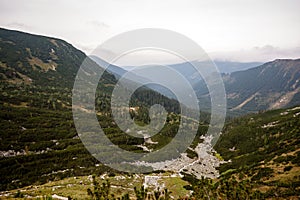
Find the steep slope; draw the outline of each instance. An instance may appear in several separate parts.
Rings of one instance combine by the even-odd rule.
[[[300,94],[300,59],[296,60],[277,60],[263,64],[264,65],[244,71],[239,72],[235,72],[228,76],[224,76],[229,106],[231,110],[258,111],[259,110],[274,109],[296,105],[300,103],[299,92]]]
[[[71,104],[71,94],[76,74],[81,64],[86,57],[84,53],[74,47],[70,44],[60,39],[30,34],[22,32],[4,29],[0,28],[0,79],[1,103],[8,103],[14,105],[20,105],[40,108],[55,109],[70,108]],[[110,83],[114,83],[115,79],[113,75],[106,73],[101,80],[101,84]]]
[[[295,60],[287,59],[281,59],[266,63],[260,66],[243,71],[234,72],[230,74],[223,74],[223,79],[227,97],[227,101],[228,113],[233,115],[251,112],[256,112],[262,110],[276,109],[298,105],[300,102],[300,59]],[[204,102],[209,102],[209,94],[204,82],[200,80],[194,87],[199,97]],[[209,107],[209,104],[206,103],[204,107]]]
[[[231,162],[221,165],[220,172],[227,176],[234,175],[240,178],[250,179],[252,184],[259,190],[265,193],[265,198],[274,198],[291,199],[287,197],[300,196],[300,107],[295,107],[288,109],[275,110],[257,114],[253,114],[232,120],[227,124],[215,148],[222,156],[226,160],[231,160]],[[242,173],[244,176],[237,176]]]
[[[7,81],[13,83],[17,83],[26,82],[24,83],[45,86],[50,86],[48,85],[63,87],[72,87],[75,76],[82,62],[86,57],[84,53],[78,50],[68,43],[59,39],[34,35],[17,31],[6,30],[1,28],[0,31],[0,80]]]
[[[63,40],[30,34],[12,30],[0,29],[0,122],[1,126],[0,137],[0,153],[1,179],[0,190],[5,190],[11,188],[15,188],[39,182],[43,182],[76,174],[91,173],[87,171],[105,171],[107,167],[95,168],[95,163],[99,163],[88,152],[84,147],[78,137],[74,125],[71,110],[71,97],[73,84],[77,71],[86,55]],[[107,73],[100,84],[111,83],[115,82],[114,76]],[[108,102],[108,99],[102,102]]]

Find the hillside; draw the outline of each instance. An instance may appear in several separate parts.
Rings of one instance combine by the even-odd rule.
[[[72,88],[77,71],[86,55],[66,42],[59,39],[29,34],[11,30],[1,29],[0,34],[1,71],[0,88],[0,122],[1,126],[0,137],[0,168],[1,179],[0,190],[7,190],[33,184],[43,183],[69,176],[109,173],[115,171],[102,165],[85,149],[78,136],[74,125],[71,107]],[[124,149],[139,152],[144,151],[141,146],[144,142],[144,138],[135,138],[121,131],[119,127],[113,122],[110,105],[111,93],[117,80],[110,72],[105,72],[99,82],[96,99],[97,117],[108,138],[115,144]],[[178,102],[146,88],[140,88],[132,97],[131,106],[139,109],[131,114],[140,125],[149,123],[148,107],[159,102],[163,104],[168,111],[175,113],[180,109]],[[177,117],[168,116],[168,123],[154,141],[158,140],[157,145],[152,144],[153,148],[159,148],[167,143],[174,136],[173,131],[177,129],[177,122],[171,125]]]
[[[1,98],[1,103],[8,103],[14,105],[20,105],[39,108],[50,108],[55,110],[63,108],[67,109],[71,109],[71,92],[74,82],[76,74],[81,64],[86,57],[84,53],[75,48],[71,44],[59,39],[41,36],[15,31],[0,29],[0,90],[2,91]],[[101,80],[103,84],[115,82],[113,75],[106,73],[104,78]]]
[[[85,54],[63,40],[3,29],[0,29],[0,90],[1,130],[0,151],[1,179],[0,190],[14,188],[39,182],[41,183],[75,174],[84,174],[91,170],[96,171],[95,163],[98,163],[84,148],[77,135],[74,125],[71,110],[71,99],[72,89],[76,73],[80,66],[82,61],[86,58]],[[110,83],[114,83],[114,76],[107,74],[100,84]],[[84,166],[86,163],[89,169]],[[104,166],[101,170],[105,170]]]
[[[0,28],[0,79],[12,83],[18,83],[33,84],[37,86],[43,86],[72,87],[75,76],[80,65],[85,58],[86,57],[84,53],[76,49],[70,44],[59,39],[41,36],[38,36],[21,32],[8,30]]]
[[[239,72],[235,72],[228,76],[224,77],[229,106],[232,111],[238,110],[249,111],[254,111],[280,108],[292,106],[296,105],[300,103],[300,59],[296,60],[277,60],[263,64],[261,66],[244,71]]]
[[[280,197],[284,199],[293,196],[300,196],[300,107],[294,107],[289,109],[284,109],[269,111],[258,114],[253,114],[234,119],[230,122],[226,124],[222,135],[215,147],[215,148],[225,160],[230,160],[231,162],[224,164],[220,167],[220,173],[225,176],[244,174],[241,179],[250,179],[252,184],[259,190],[265,194],[265,197]]]
[[[230,74],[222,74],[227,97],[227,101],[228,115],[234,116],[263,110],[267,110],[291,107],[300,104],[300,59],[295,60],[287,59],[281,59],[266,63],[257,67],[242,71],[234,72]],[[204,108],[210,108],[210,102],[208,90],[203,80],[199,80],[194,86],[200,100]]]

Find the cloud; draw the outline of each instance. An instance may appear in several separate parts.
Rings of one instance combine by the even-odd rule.
[[[24,23],[16,22],[12,22],[5,25],[8,27],[13,28],[24,29],[28,29],[26,30],[31,29],[32,29],[32,26],[30,26]]]
[[[95,20],[91,20],[93,21],[88,21],[87,24],[92,26],[98,29],[101,29],[106,28],[104,29],[109,28],[110,28],[110,26],[103,22],[102,22]]]
[[[0,26],[37,34],[61,38],[73,44],[88,53],[95,47],[111,37],[123,32],[139,28],[162,28],[172,30],[187,36],[199,44],[208,52],[212,52],[212,58],[246,61],[263,61],[273,59],[277,57],[299,57],[300,37],[299,21],[300,17],[299,7],[300,1],[296,0],[291,0],[287,3],[281,0],[246,0],[242,2],[232,0],[226,1],[220,1],[216,0],[208,1],[191,0],[187,3],[182,1],[167,0],[163,1],[155,0],[151,1],[132,0],[128,1],[114,0],[110,1],[94,0],[88,2],[65,0],[54,3],[50,0],[29,0],[25,1],[13,0],[0,0]]]
[[[252,62],[256,61],[261,62],[265,62],[270,61],[276,59],[284,58],[289,59],[293,59],[300,58],[300,44],[298,47],[288,48],[282,48],[269,45],[259,47],[257,46],[250,49],[245,49],[237,51],[225,52],[213,52],[209,53],[212,59],[219,60],[239,61],[240,62]]]
[[[263,52],[267,52],[265,53],[271,52],[278,51],[279,48],[277,47],[275,47],[271,45],[264,45],[266,46],[258,47],[257,46],[252,49],[258,51]]]

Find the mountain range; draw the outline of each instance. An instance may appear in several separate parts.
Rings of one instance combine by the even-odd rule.
[[[87,151],[77,135],[72,114],[72,93],[75,77],[84,59],[89,59],[84,53],[63,40],[4,29],[0,29],[0,134],[0,169],[1,179],[0,190],[4,191],[31,185],[38,185],[59,180],[68,177],[76,177],[94,174],[101,175],[106,173],[113,177],[122,173],[103,165],[98,161]],[[250,181],[255,190],[264,191],[265,198],[299,196],[299,107],[286,108],[300,104],[300,59],[278,59],[264,64],[258,63],[245,64],[243,71],[236,71],[236,65],[232,64],[230,68],[224,67],[222,76],[227,96],[228,112],[233,115],[248,114],[243,117],[228,119],[223,132],[216,146],[218,152],[213,155],[220,159],[231,160],[220,167],[221,177],[219,181],[226,184],[229,176]],[[178,101],[168,98],[166,93],[158,88],[146,87],[134,93],[133,97],[131,117],[135,119],[138,124],[144,125],[149,123],[148,108],[155,103],[162,102],[172,114],[167,117],[166,124],[158,135],[151,137],[152,142],[146,145],[143,138],[134,138],[121,131],[112,119],[110,104],[112,90],[120,77],[128,71],[111,64],[100,80],[95,101],[97,109],[97,117],[107,136],[113,143],[128,151],[143,152],[145,148],[159,149],[171,141],[178,128],[180,117],[177,113],[179,108]],[[200,102],[209,108],[210,103],[209,96],[206,86],[201,77],[195,76],[194,71],[186,70],[183,64],[177,64],[173,66],[189,80],[197,94]],[[209,114],[205,120],[201,120],[194,143],[187,151],[187,156],[194,158],[193,148],[201,141],[200,137],[208,130]],[[188,175],[184,178],[189,182],[184,188],[198,188],[198,182]],[[90,61],[99,67],[108,63],[92,56]],[[257,114],[249,114],[251,112],[260,112]],[[147,77],[137,77],[142,79]],[[118,190],[122,187],[118,185]],[[284,108],[279,110],[272,109]]]
[[[7,81],[17,83],[31,84],[31,82],[38,87],[45,86],[65,86],[71,88],[77,71],[81,63],[86,57],[82,52],[76,49],[71,45],[59,39],[36,36],[16,31],[0,29],[1,41],[1,47],[0,54],[1,58],[0,65],[0,78]],[[240,63],[220,62],[216,62],[216,65],[225,72],[232,72],[222,74],[226,90],[229,112],[236,113],[254,112],[263,110],[287,107],[299,104],[300,100],[300,60],[279,59],[254,67],[253,66],[260,63],[249,63],[242,65]],[[174,69],[184,75],[193,86],[194,90],[196,90],[199,98],[206,102],[209,102],[209,94],[205,84],[199,75],[195,74],[195,70],[183,62],[182,64],[171,65]],[[118,78],[128,71],[114,65],[109,65],[108,71]],[[96,60],[100,64],[108,64],[95,56],[91,58]],[[152,88],[165,94],[168,91],[153,86]],[[233,71],[236,69],[250,68],[243,71]],[[112,81],[112,77],[107,74],[107,81]],[[149,77],[138,77],[138,80]],[[209,104],[205,107],[209,108]]]
[[[256,112],[262,110],[276,109],[281,108],[294,106],[300,104],[300,59],[293,60],[289,59],[278,59],[273,61],[262,64],[260,63],[244,63],[244,65],[240,63],[224,62],[219,62],[215,63],[220,69],[224,66],[225,71],[230,71],[232,73],[222,73],[222,76],[224,83],[227,96],[228,108],[229,114],[239,114],[250,112]],[[180,63],[182,64],[170,65],[170,66],[185,77],[197,92],[199,100],[203,109],[207,111],[210,106],[209,93],[206,84],[196,70],[188,63]],[[110,66],[108,70],[117,77],[120,77],[129,71],[127,71],[115,65],[108,65]],[[155,87],[149,87],[171,98],[175,96],[168,95],[163,89]],[[100,65],[105,62],[99,58],[94,56],[94,57]],[[148,79],[152,79],[148,77],[140,77],[135,80]],[[243,67],[247,68],[246,70],[238,71],[233,71],[239,69],[243,69]],[[227,67],[232,64],[233,68]],[[252,67],[257,64],[259,66]],[[241,68],[237,68],[237,66],[241,66]]]

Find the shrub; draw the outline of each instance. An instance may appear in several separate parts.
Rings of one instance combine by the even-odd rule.
[[[293,167],[291,166],[287,166],[284,168],[284,172],[290,171]]]

